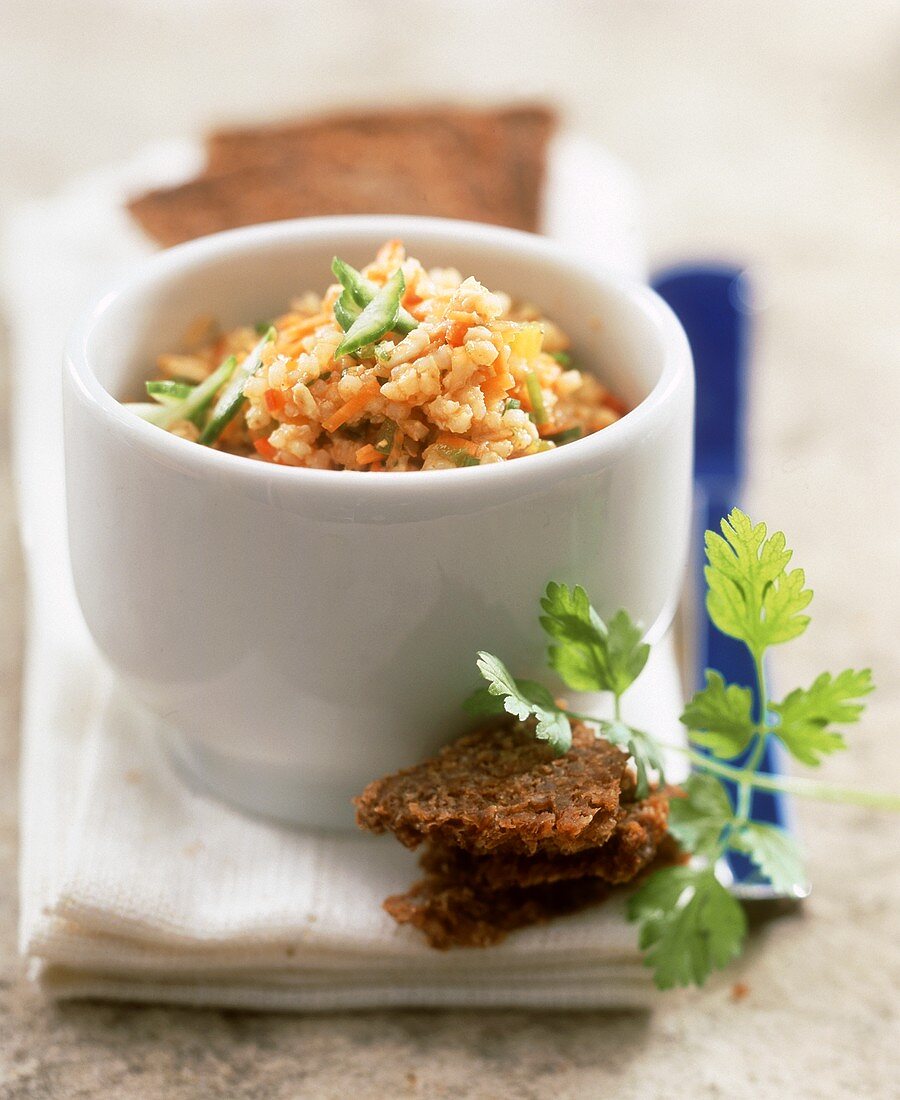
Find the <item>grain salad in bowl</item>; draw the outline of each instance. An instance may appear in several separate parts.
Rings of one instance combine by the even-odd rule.
[[[200,319],[185,339],[194,349],[157,357],[158,377],[145,384],[150,401],[129,405],[141,417],[183,438],[224,451],[282,465],[352,471],[415,471],[493,464],[554,449],[605,428],[623,415],[626,407],[591,374],[573,366],[568,335],[535,307],[449,267],[427,269],[396,240],[389,240],[361,272],[336,257],[331,268],[337,281],[321,295],[311,291],[294,300],[287,312],[272,320],[217,333],[212,319]]]
[[[69,338],[63,375],[69,544],[75,585],[88,629],[123,690],[152,720],[173,761],[199,786],[242,808],[311,828],[354,830],[351,800],[370,780],[431,756],[469,724],[458,703],[473,690],[473,652],[501,653],[522,676],[533,677],[547,656],[533,629],[535,596],[555,577],[584,585],[601,617],[626,606],[652,642],[664,634],[677,603],[690,526],[693,385],[689,347],[676,318],[653,291],[546,238],[485,225],[422,218],[338,216],[272,223],[216,234],[151,255],[86,311]],[[148,387],[139,416],[125,404]]]

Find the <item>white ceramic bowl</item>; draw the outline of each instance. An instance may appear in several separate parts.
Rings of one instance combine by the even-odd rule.
[[[478,684],[474,653],[483,648],[503,656],[518,675],[544,674],[545,643],[537,622],[539,596],[549,579],[584,584],[602,615],[625,607],[658,637],[671,619],[682,574],[688,532],[693,401],[692,365],[686,338],[674,315],[653,292],[582,264],[549,240],[497,228],[423,218],[339,217],[276,223],[220,234],[158,254],[95,305],[74,331],[65,360],[65,416],[71,558],[81,607],[98,646],[132,694],[157,713],[182,763],[211,790],[244,808],[310,826],[351,827],[350,797],[377,775],[415,762],[467,724],[459,703]],[[477,468],[389,474],[323,471],[265,464],[188,443],[139,419],[116,400],[136,399],[158,353],[174,348],[195,316],[211,312],[226,327],[274,315],[300,292],[327,286],[334,253],[362,266],[388,237],[400,237],[425,266],[452,265],[492,287],[535,302],[571,335],[578,363],[595,370],[634,410],[604,431],[545,454]]]

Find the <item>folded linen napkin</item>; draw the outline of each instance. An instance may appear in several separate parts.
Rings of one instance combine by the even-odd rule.
[[[505,943],[483,951],[434,952],[411,929],[397,927],[380,907],[384,897],[407,887],[417,875],[415,857],[388,838],[313,835],[243,815],[189,787],[175,774],[155,735],[153,719],[126,698],[94,650],[76,603],[66,557],[59,382],[61,347],[74,315],[101,286],[139,260],[150,248],[121,211],[124,194],[189,175],[199,165],[200,149],[188,144],[155,148],[125,167],[77,181],[57,198],[22,207],[7,225],[5,284],[13,342],[15,458],[29,591],[22,759],[21,947],[35,980],[54,998],[97,997],[257,1008],[309,1010],[375,1006],[630,1006],[645,1003],[651,988],[619,901],[511,935]],[[551,233],[632,276],[642,274],[633,190],[619,166],[588,144],[564,134],[553,151],[546,223]],[[649,689],[633,701],[632,719],[677,738],[680,686],[670,641],[657,647],[645,676]],[[41,395],[41,432],[34,432],[34,395]]]

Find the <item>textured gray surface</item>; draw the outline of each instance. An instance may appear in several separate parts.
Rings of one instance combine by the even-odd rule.
[[[72,173],[128,155],[149,139],[191,131],[216,118],[247,117],[325,103],[331,95],[396,98],[412,85],[439,96],[465,85],[470,96],[547,93],[568,107],[572,119],[634,165],[645,183],[648,235],[655,260],[724,253],[751,263],[761,305],[753,416],[752,509],[786,530],[817,592],[812,629],[774,667],[778,683],[808,682],[821,668],[869,662],[880,684],[864,726],[853,733],[851,753],[827,767],[834,781],[883,786],[897,782],[900,679],[896,654],[900,373],[897,369],[896,282],[897,278],[896,129],[898,18],[895,3],[797,3],[669,2],[435,5],[416,17],[416,35],[397,37],[389,29],[410,16],[410,5],[345,3],[340,25],[366,44],[337,94],[335,73],[347,74],[346,51],[330,5],[251,5],[235,0],[182,2],[5,0],[0,48],[0,203],[51,190]],[[374,1097],[702,1096],[895,1096],[898,1061],[898,822],[860,811],[807,804],[798,808],[816,891],[802,915],[764,927],[741,964],[700,993],[666,995],[649,1014],[402,1013],[296,1017],[130,1007],[47,1005],[23,983],[15,950],[16,732],[21,650],[22,580],[4,455],[0,484],[0,1090],[1,1098]],[[730,993],[737,980],[749,987],[740,1001]]]

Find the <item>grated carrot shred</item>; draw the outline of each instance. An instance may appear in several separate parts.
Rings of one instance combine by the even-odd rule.
[[[276,457],[277,451],[267,438],[264,437],[254,440],[253,445],[256,451],[264,458],[271,461]]]
[[[320,326],[331,321],[331,316],[325,313],[321,313],[310,317],[305,318],[286,324],[282,330],[284,335],[291,339],[295,339],[313,332]]]
[[[458,450],[462,450],[473,456],[477,455],[478,446],[475,442],[453,434],[445,432],[438,435],[435,441],[438,445],[449,447]]]
[[[604,391],[603,404],[619,416],[623,416],[629,411],[629,407],[621,400],[607,390]]]
[[[482,392],[486,400],[496,400],[505,397],[509,390],[515,386],[515,380],[511,374],[506,371],[502,371],[481,383]]]
[[[548,422],[537,426],[538,435],[542,438],[565,431],[577,426],[573,423],[560,425],[548,421]]]
[[[274,389],[267,389],[264,394],[264,399],[266,407],[271,414],[279,414],[283,412],[285,405],[285,398],[282,392]]]
[[[379,392],[379,386],[376,380],[372,380],[365,385],[363,389],[338,408],[330,417],[323,422],[323,426],[327,432],[334,432],[345,423],[363,411],[368,403]]]
[[[447,329],[446,343],[453,347],[459,347],[464,343],[466,334],[469,326],[461,322],[455,322]]]
[[[366,444],[355,453],[356,461],[362,465],[380,462],[382,455],[370,444]]]

